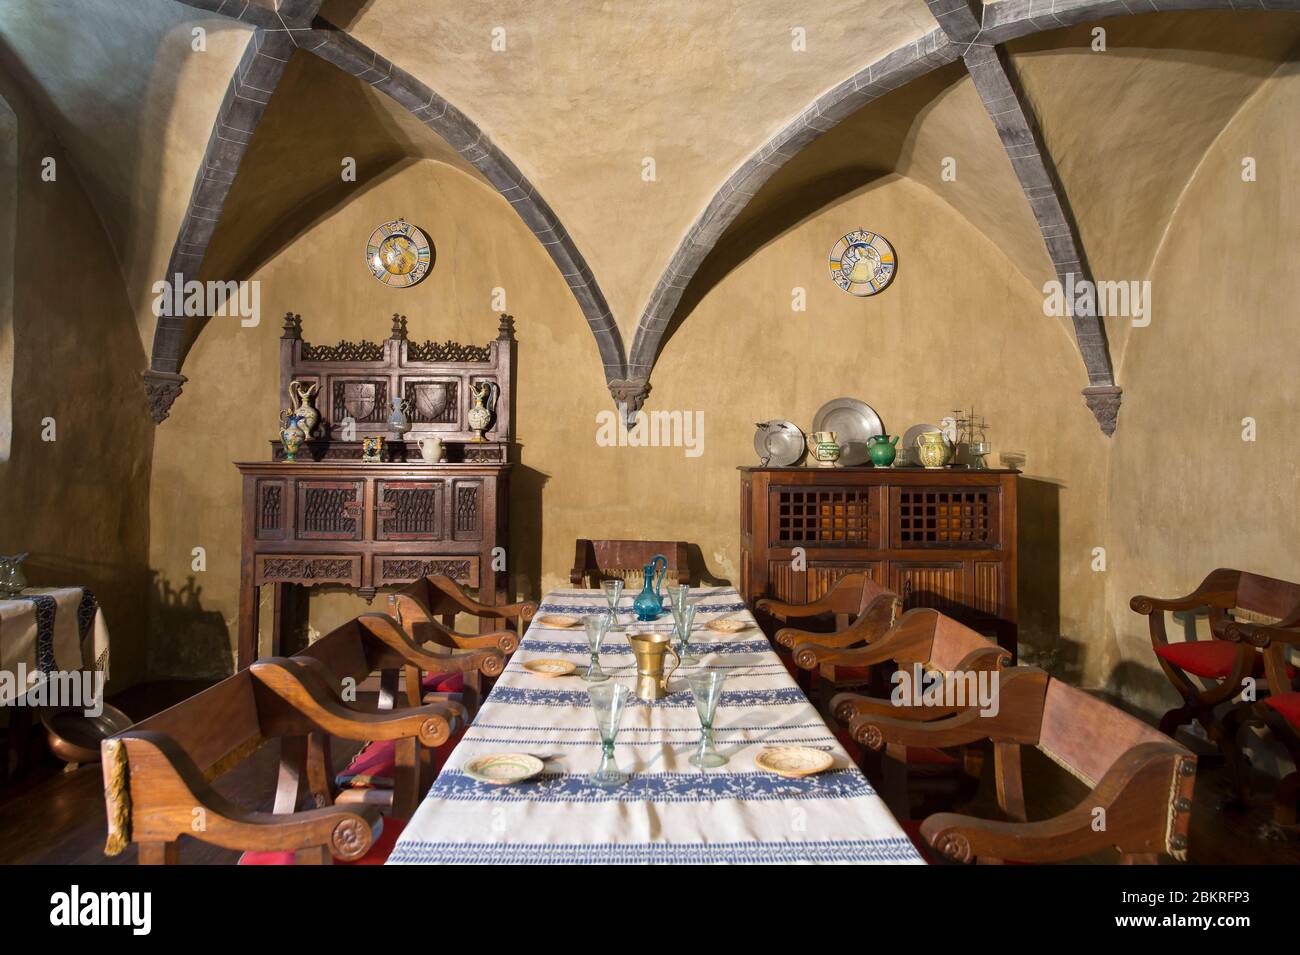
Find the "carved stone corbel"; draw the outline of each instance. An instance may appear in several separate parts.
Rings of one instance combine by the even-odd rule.
[[[183,386],[188,380],[182,375],[149,369],[142,374],[151,418],[155,424],[161,424],[169,415],[171,406],[182,391]]]
[[[1103,433],[1111,437],[1116,429],[1118,411],[1122,402],[1122,387],[1115,385],[1088,386],[1082,392],[1085,402],[1094,415]]]
[[[624,413],[629,427],[632,427],[635,415],[640,411],[651,389],[648,379],[616,379],[608,381],[608,387],[611,395],[619,406],[624,409]]]

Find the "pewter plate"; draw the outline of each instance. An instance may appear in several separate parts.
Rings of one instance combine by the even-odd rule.
[[[758,424],[754,440],[754,448],[764,466],[787,467],[796,464],[804,453],[806,445],[803,432],[790,421],[775,419]]]
[[[866,403],[854,398],[842,397],[826,403],[819,409],[814,418],[812,432],[831,431],[836,433],[836,441],[841,449],[841,456],[838,462],[839,466],[861,466],[870,461],[869,448],[870,437],[885,434],[883,424],[878,414]]]

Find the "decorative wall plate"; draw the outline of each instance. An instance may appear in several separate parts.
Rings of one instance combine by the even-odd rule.
[[[829,264],[832,279],[843,290],[857,296],[863,297],[877,294],[890,284],[896,273],[896,254],[891,244],[883,236],[863,230],[847,233],[838,241],[830,253]]]
[[[432,248],[424,232],[399,217],[376,228],[367,241],[366,254],[367,264],[373,276],[390,287],[403,288],[416,284],[426,276],[432,263]]]

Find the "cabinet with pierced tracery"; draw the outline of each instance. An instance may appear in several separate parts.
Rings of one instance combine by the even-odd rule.
[[[245,667],[258,655],[260,587],[273,584],[275,596],[271,635],[272,652],[279,652],[295,587],[333,585],[351,588],[369,600],[383,587],[399,587],[423,576],[443,573],[477,592],[479,601],[491,605],[504,600],[504,570],[513,432],[513,369],[516,345],[511,317],[502,315],[497,338],[483,346],[408,340],[406,318],[396,314],[387,340],[314,345],[304,339],[300,317],[288,315],[281,340],[281,397],[291,380],[318,384],[319,433],[289,463],[275,441],[269,461],[236,463],[244,485],[238,666]],[[392,396],[404,396],[412,427],[408,439],[438,436],[445,444],[444,462],[424,463],[415,440],[390,441],[381,464],[361,461],[361,437],[386,435]],[[467,423],[473,388],[484,381],[494,383],[491,423],[481,441]]]
[[[862,570],[903,598],[905,608],[933,607],[993,636],[1014,653],[1017,633],[1016,470],[935,470],[895,468],[775,468],[741,467],[741,591],[751,604],[765,596],[799,604],[820,598],[840,576]]]

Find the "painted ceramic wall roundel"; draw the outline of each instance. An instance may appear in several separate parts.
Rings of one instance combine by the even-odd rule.
[[[425,233],[399,217],[376,228],[367,241],[366,254],[367,264],[373,276],[381,282],[391,287],[403,288],[415,285],[427,275],[432,261],[431,246]]]
[[[829,265],[832,279],[843,290],[857,296],[868,296],[876,294],[889,285],[896,273],[896,257],[893,247],[883,236],[863,230],[849,232],[839,240],[831,251],[829,258]]]

